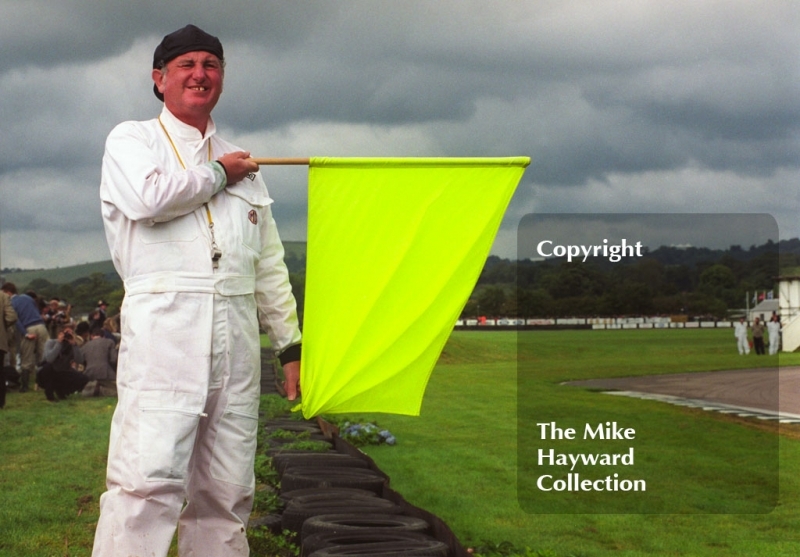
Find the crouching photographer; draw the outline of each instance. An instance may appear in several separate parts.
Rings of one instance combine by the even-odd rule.
[[[65,327],[58,333],[57,338],[48,340],[45,346],[44,355],[44,361],[37,375],[37,384],[43,389],[48,400],[55,402],[59,399],[64,399],[70,394],[81,391],[89,380],[87,376],[79,372],[79,367],[84,366],[84,358],[80,349],[76,344],[74,332],[71,327]]]

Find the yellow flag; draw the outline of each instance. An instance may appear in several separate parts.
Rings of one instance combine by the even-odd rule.
[[[342,159],[311,158],[309,174],[309,204],[303,352],[301,365],[302,413],[307,418],[324,413],[379,412],[418,415],[428,378],[479,276],[513,192],[530,160],[526,157],[507,158]]]

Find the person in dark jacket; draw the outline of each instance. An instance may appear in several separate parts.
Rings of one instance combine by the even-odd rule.
[[[37,365],[42,361],[45,346],[49,336],[47,329],[42,318],[38,303],[30,293],[18,294],[16,286],[12,282],[7,282],[0,288],[10,296],[12,305],[18,316],[16,325],[20,336],[21,375],[20,384],[20,392],[27,392],[30,377],[35,374]]]
[[[116,396],[116,367],[118,351],[115,341],[105,337],[103,327],[94,325],[90,333],[90,340],[81,346],[85,362],[84,374],[90,379],[83,392],[83,396]]]
[[[47,399],[53,402],[57,401],[56,395],[61,399],[66,398],[70,393],[82,391],[89,379],[85,374],[79,372],[77,368],[84,366],[84,360],[82,352],[76,344],[75,335],[71,327],[65,327],[58,334],[56,339],[48,340],[45,347],[43,364],[37,375],[37,384],[44,389]]]
[[[17,319],[17,315],[12,305],[10,296],[4,292],[0,290],[0,368],[4,368],[4,364],[5,356],[9,349],[9,344],[8,331],[10,326],[16,323]],[[6,395],[6,386],[5,371],[0,372],[0,409],[4,408]]]

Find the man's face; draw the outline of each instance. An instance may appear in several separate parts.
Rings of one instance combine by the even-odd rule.
[[[219,59],[213,54],[203,51],[194,51],[179,56],[167,63],[165,71],[154,69],[151,75],[160,93],[164,94],[164,102],[168,109],[180,119],[184,117],[195,119],[209,116],[216,104],[222,91],[223,77],[223,67]]]

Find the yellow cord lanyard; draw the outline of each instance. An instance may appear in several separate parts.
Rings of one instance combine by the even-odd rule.
[[[211,256],[213,269],[218,269],[219,263],[222,253],[215,241],[214,224],[208,203],[204,203],[210,233],[211,245]],[[182,168],[186,171],[186,166],[177,148],[159,115],[158,121],[168,140]],[[209,137],[208,144],[208,161],[211,162],[212,154],[211,140]]]

